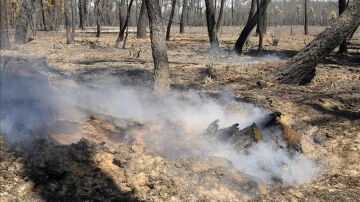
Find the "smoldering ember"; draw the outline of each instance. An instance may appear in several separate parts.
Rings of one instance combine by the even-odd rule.
[[[0,0],[0,201],[217,201],[358,201],[360,197],[360,70],[360,0],[305,0],[283,1],[258,0],[82,0]]]

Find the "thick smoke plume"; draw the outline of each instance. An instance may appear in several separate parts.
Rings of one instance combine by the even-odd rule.
[[[240,130],[254,123],[260,123],[269,112],[248,103],[237,102],[231,95],[225,93],[217,99],[196,91],[180,92],[172,92],[168,94],[155,96],[147,89],[141,89],[121,85],[116,78],[104,80],[95,80],[91,82],[80,82],[75,79],[64,78],[50,79],[54,77],[51,72],[40,63],[32,64],[22,64],[11,67],[5,67],[2,63],[1,72],[1,132],[9,142],[25,142],[33,136],[40,136],[46,134],[53,121],[60,120],[75,121],[79,122],[88,120],[88,114],[78,108],[119,118],[130,119],[145,123],[151,123],[158,126],[143,136],[145,146],[170,158],[181,158],[191,156],[199,156],[208,157],[219,156],[230,160],[236,168],[240,171],[253,177],[264,183],[272,183],[275,176],[290,184],[300,184],[310,182],[314,179],[316,172],[316,166],[314,162],[300,155],[290,156],[284,149],[280,149],[273,141],[267,141],[256,144],[245,154],[240,154],[233,150],[230,145],[210,138],[203,133],[210,123],[217,119],[220,120],[220,127],[227,127],[237,123]],[[59,130],[70,130],[65,126]]]

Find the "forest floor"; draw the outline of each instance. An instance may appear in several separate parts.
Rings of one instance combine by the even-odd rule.
[[[234,201],[241,200],[264,201],[357,201],[360,197],[360,50],[352,49],[347,56],[339,56],[335,52],[316,68],[316,75],[312,82],[303,86],[284,85],[271,82],[270,74],[300,50],[324,28],[318,27],[310,27],[310,36],[303,35],[302,28],[294,26],[292,35],[289,27],[270,27],[265,37],[265,51],[259,59],[255,54],[257,38],[252,35],[246,46],[244,55],[240,57],[234,55],[230,52],[240,32],[240,28],[223,27],[220,37],[221,53],[210,53],[206,28],[191,28],[183,35],[177,34],[178,27],[173,27],[173,33],[168,45],[168,56],[170,64],[171,88],[178,91],[196,90],[215,95],[230,91],[238,101],[252,102],[269,110],[279,112],[283,115],[285,122],[301,136],[303,154],[322,163],[321,174],[311,183],[299,185],[255,185],[247,177],[236,175],[236,171],[222,167],[226,162],[207,160],[174,161],[153,154],[145,149],[134,145],[107,146],[82,140],[76,144],[71,144],[66,152],[64,147],[48,147],[40,151],[22,156],[6,149],[2,141],[0,151],[1,156],[0,171],[4,173],[4,177],[0,176],[0,201],[16,200],[46,200],[54,199],[63,200],[70,199],[71,194],[59,188],[55,181],[61,178],[64,171],[54,168],[52,174],[45,177],[41,174],[41,169],[50,169],[39,166],[29,174],[25,172],[28,161],[40,161],[51,158],[47,152],[58,156],[55,164],[64,164],[64,170],[76,169],[87,169],[87,174],[72,176],[73,182],[67,182],[69,187],[85,187],[98,182],[98,193],[91,195],[93,200],[118,200],[122,199],[166,201],[171,200],[215,200]],[[66,45],[64,32],[37,32],[32,41],[24,45],[14,45],[12,49],[1,53],[2,57],[45,59],[57,76],[73,76],[82,81],[90,81],[104,72],[120,79],[121,84],[142,87],[151,87],[153,66],[149,39],[137,39],[131,29],[125,49],[113,47],[116,37],[116,28],[105,27],[100,38],[94,36],[95,30],[90,28],[83,32],[77,32],[74,45]],[[91,199],[88,195],[92,190],[83,189],[79,200]],[[217,74],[213,78],[205,73],[211,65]],[[360,34],[358,30],[351,43],[360,44]],[[88,156],[88,152],[94,154],[91,166],[85,163]],[[71,158],[81,158],[75,163],[67,163]],[[99,177],[99,170],[106,174],[106,179]],[[121,198],[110,193],[122,191]],[[55,196],[48,193],[66,193],[64,196]],[[279,40],[278,45],[274,46],[273,40]],[[108,188],[102,188],[103,184],[107,184]],[[72,141],[58,139],[67,143]],[[108,196],[104,198],[105,192]]]

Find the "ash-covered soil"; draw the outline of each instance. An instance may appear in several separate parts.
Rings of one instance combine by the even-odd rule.
[[[314,27],[310,29],[312,35],[304,36],[299,29],[295,29],[295,35],[290,35],[290,27],[271,28],[265,39],[267,52],[261,59],[255,58],[249,50],[243,57],[234,56],[225,49],[231,48],[237,37],[238,30],[225,27],[220,37],[221,45],[224,49],[220,54],[208,53],[209,46],[205,29],[191,28],[187,34],[181,35],[175,33],[168,45],[172,88],[180,94],[191,89],[205,92],[215,98],[230,92],[235,96],[235,100],[254,103],[270,111],[281,113],[281,122],[293,130],[300,136],[299,140],[303,154],[318,163],[320,170],[313,182],[297,185],[278,182],[267,184],[243,173],[228,159],[220,157],[206,157],[197,156],[172,159],[160,153],[138,140],[143,134],[138,130],[147,124],[140,121],[115,121],[110,117],[105,118],[98,114],[86,111],[88,119],[78,122],[67,120],[51,122],[52,126],[72,125],[71,130],[58,134],[55,127],[41,134],[35,133],[25,144],[20,142],[10,145],[2,137],[0,143],[0,201],[119,201],[123,200],[170,201],[291,201],[357,201],[360,197],[360,68],[359,50],[351,50],[347,56],[340,57],[334,53],[322,64],[317,67],[316,76],[311,83],[305,86],[291,86],[272,83],[269,75],[314,37],[322,28]],[[49,64],[49,72],[44,76],[51,80],[60,80],[71,78],[87,83],[104,80],[110,75],[122,86],[134,86],[139,89],[151,86],[153,65],[149,40],[137,40],[134,34],[130,34],[126,50],[111,48],[116,38],[115,34],[104,34],[98,39],[91,33],[78,33],[75,45],[66,45],[63,32],[38,32],[34,40],[25,45],[15,45],[11,50],[1,52],[3,67],[5,57],[12,57],[10,64],[14,65],[25,58],[46,60]],[[270,46],[272,40],[281,33],[278,47]],[[256,46],[256,37],[251,37],[247,49]],[[359,32],[352,42],[359,43]],[[83,130],[76,130],[79,124]],[[117,138],[118,134],[127,134]]]

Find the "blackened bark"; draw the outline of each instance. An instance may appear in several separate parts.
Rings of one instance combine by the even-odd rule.
[[[119,19],[120,21],[120,26],[121,26],[120,29],[117,39],[115,43],[115,47],[118,47],[119,43],[123,41],[124,39],[125,32],[128,25],[129,20],[131,12],[132,4],[133,4],[133,0],[130,0],[128,7],[127,14],[125,21],[123,25],[121,25],[122,24],[121,21],[123,20]]]
[[[223,16],[224,8],[226,1],[227,0],[221,0],[220,12],[219,13],[218,20],[216,26],[216,32],[219,32],[221,27]]]
[[[149,18],[151,43],[153,60],[154,60],[154,80],[153,91],[156,93],[165,92],[170,89],[169,70],[169,66],[167,54],[167,48],[165,38],[164,27],[162,18],[161,13],[161,9],[158,0],[145,0]]]
[[[45,16],[45,10],[43,2],[43,0],[40,0],[41,11],[42,17],[42,21],[44,30],[47,31],[46,23]]]
[[[262,16],[266,10],[271,0],[262,0],[260,5],[260,9],[256,11],[254,15],[250,18],[248,20],[239,37],[235,44],[234,51],[235,51],[239,54],[242,54],[243,48],[244,45],[249,35],[254,28],[257,24],[259,15]]]
[[[308,0],[304,0],[304,31],[305,35],[308,35]]]
[[[147,27],[148,21],[148,16],[146,7],[145,0],[142,0],[142,3],[138,20],[137,29],[137,38],[146,38]]]
[[[10,48],[9,31],[8,7],[7,0],[0,0],[0,20],[1,18],[0,25],[0,49],[5,49]]]
[[[321,62],[342,42],[349,37],[354,29],[360,25],[360,0],[355,0],[350,3],[348,7],[338,19],[333,23],[331,27],[322,32],[301,51],[284,65],[273,75],[275,80],[281,83],[298,85],[302,85],[310,82],[315,75],[315,68],[317,64]]]
[[[346,39],[340,44],[339,49],[339,54],[346,54],[347,52],[347,41]],[[339,16],[344,12],[347,6],[346,0],[339,0]]]
[[[172,7],[171,12],[170,14],[168,23],[167,28],[166,37],[166,41],[169,41],[170,39],[171,28],[175,12],[176,2],[176,0],[172,0]]]
[[[183,0],[183,5],[181,17],[180,22],[180,32],[181,34],[185,33],[185,28],[187,21],[188,5],[188,4],[187,0]]]
[[[96,17],[96,25],[97,29],[96,33],[96,37],[100,37],[101,33],[101,23],[100,25],[101,13],[100,4],[100,0],[95,0],[94,6],[95,5],[94,9]]]
[[[210,41],[211,49],[216,50],[218,50],[219,46],[216,29],[215,12],[214,0],[205,0],[206,8],[206,14],[208,33],[209,39]]]
[[[87,1],[89,0],[79,0],[78,4],[79,12],[79,28],[83,30],[85,29],[85,27],[87,16]]]

